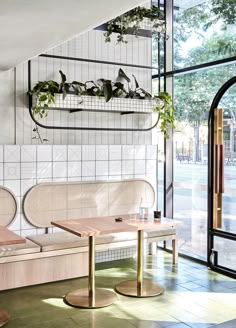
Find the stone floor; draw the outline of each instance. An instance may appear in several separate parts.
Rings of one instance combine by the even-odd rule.
[[[70,291],[87,285],[87,279],[83,278],[23,288],[0,292],[0,307],[8,311],[12,317],[5,328],[36,328],[40,327],[49,328],[72,328],[76,327],[87,328],[136,328],[185,328],[189,327],[196,328],[214,327],[216,325],[236,318],[236,281],[228,277],[212,272],[202,265],[180,258],[178,267],[171,265],[171,255],[160,250],[157,257],[147,257],[145,265],[145,277],[154,279],[165,287],[165,293],[159,296],[139,299],[118,295],[118,301],[111,305],[102,309],[88,310],[71,307],[64,303],[63,296]],[[96,286],[105,287],[112,289],[114,285],[121,281],[135,277],[136,271],[136,263],[134,259],[129,259],[100,264],[96,265]]]

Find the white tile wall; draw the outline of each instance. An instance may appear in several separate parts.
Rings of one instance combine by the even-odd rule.
[[[5,180],[10,179],[20,179],[20,163],[4,162],[4,178]]]
[[[3,178],[3,163],[0,163],[0,180],[4,179]]]
[[[67,147],[63,145],[55,145],[57,146],[53,146],[53,161],[67,161]]]
[[[19,162],[20,160],[20,148],[18,146],[14,145],[4,146],[4,162],[11,162],[11,163],[15,162]]]
[[[51,145],[24,145],[15,147],[4,146],[0,146],[0,158],[4,152],[3,163],[0,162],[0,184],[5,186],[11,190],[16,195],[19,208],[16,220],[9,228],[25,236],[32,234],[44,233],[44,229],[38,229],[34,227],[26,220],[22,211],[21,202],[26,192],[37,183],[74,181],[114,180],[134,178],[145,178],[155,185],[156,163],[156,158],[154,158],[156,147],[149,146],[105,145],[93,145],[89,146],[71,145],[65,146]],[[98,255],[98,262],[103,257],[115,259],[120,256],[132,256],[133,250],[125,250],[119,253],[106,253]],[[13,149],[17,155],[14,157],[11,152]],[[9,161],[5,161],[5,157],[9,159]],[[147,160],[147,155],[151,158]],[[15,161],[18,157],[18,162]]]
[[[1,144],[0,149],[0,162],[3,162],[3,147]]]
[[[48,162],[52,161],[52,146],[50,145],[39,145],[37,148],[37,161],[40,162]]]
[[[21,148],[21,162],[36,162],[36,145],[23,145]]]
[[[83,148],[79,145],[69,145],[68,148],[68,161],[80,161],[81,159],[81,148]]]

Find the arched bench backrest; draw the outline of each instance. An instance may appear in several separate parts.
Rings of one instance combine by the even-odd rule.
[[[39,184],[30,189],[24,199],[23,207],[24,213],[29,222],[35,226],[45,228],[51,226],[51,221],[56,220],[74,219],[86,217],[94,217],[112,215],[117,215],[138,213],[140,206],[151,208],[154,206],[155,198],[155,193],[151,184],[144,180],[123,180],[121,181],[106,181],[84,182],[52,183],[45,183]]]
[[[13,193],[8,189],[6,187],[0,186],[0,225],[3,226],[9,226],[14,220],[16,216],[17,210],[17,202],[15,197]]]

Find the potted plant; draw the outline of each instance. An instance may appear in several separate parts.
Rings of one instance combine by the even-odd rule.
[[[154,37],[158,39],[162,35],[164,34],[166,30],[165,25],[165,21],[158,7],[153,5],[149,8],[139,6],[131,10],[126,13],[111,20],[107,24],[107,30],[104,34],[105,38],[105,42],[111,42],[111,35],[114,33],[118,33],[117,38],[117,43],[127,43],[125,36],[128,34],[132,34],[138,37],[139,33],[140,28],[141,29],[143,21],[148,20],[150,23],[150,28]]]
[[[71,82],[67,82],[66,75],[60,70],[61,80],[60,84],[52,80],[42,82],[38,82],[29,93],[33,98],[33,115],[37,115],[41,118],[47,117],[50,108],[59,109],[63,108],[73,112],[80,110],[85,110],[120,111],[121,104],[123,113],[132,112],[137,112],[148,113],[157,112],[160,123],[160,129],[164,134],[165,139],[169,137],[168,132],[169,126],[174,127],[175,117],[175,111],[172,102],[171,96],[166,92],[161,92],[157,95],[153,96],[141,87],[133,74],[132,81],[120,67],[116,80],[114,81],[100,78],[96,81],[88,81],[84,83],[76,81]],[[93,101],[96,101],[95,106]]]

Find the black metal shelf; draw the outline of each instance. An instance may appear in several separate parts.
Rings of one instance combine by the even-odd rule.
[[[76,130],[99,131],[110,131],[117,132],[115,131],[122,132],[120,131],[129,132],[146,132],[151,130],[157,126],[159,121],[159,115],[154,125],[150,127],[142,129],[138,128],[108,128],[86,127],[62,126],[52,126],[43,124],[37,121],[34,115],[32,107],[32,96],[29,96],[29,111],[31,118],[35,124],[43,128],[48,129],[71,130]],[[45,57],[51,59],[69,60],[74,61],[89,62],[93,63],[111,65],[124,66],[136,68],[147,69],[157,69],[157,68],[150,66],[132,64],[104,61],[72,57],[55,55],[45,54],[41,54],[40,57]],[[71,113],[86,111],[87,112],[106,112],[113,113],[121,115],[134,114],[146,114],[150,115],[152,113],[150,112],[135,111],[129,110],[131,111],[126,111],[100,110],[79,108],[60,108],[50,107],[50,109],[55,110],[60,110],[67,111]],[[28,61],[28,91],[31,92],[31,61]]]
[[[70,113],[83,112],[94,112],[107,113],[111,113],[123,115],[130,114],[151,114],[151,112],[134,111],[130,110],[131,111],[113,110],[107,110],[95,109],[77,108],[73,108],[57,107],[40,107],[43,109],[55,110],[60,111],[66,111]]]

